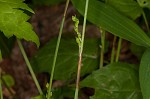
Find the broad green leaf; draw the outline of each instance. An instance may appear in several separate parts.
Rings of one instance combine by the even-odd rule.
[[[150,0],[137,0],[139,4],[141,7],[145,7],[150,9]]]
[[[5,83],[8,87],[11,87],[15,85],[15,82],[12,76],[7,74],[8,75],[2,75],[2,78]]]
[[[93,99],[142,99],[141,92],[140,93],[140,88],[138,76],[138,72],[133,65],[124,63],[114,63],[106,66],[99,70],[94,71],[91,75],[87,76],[83,81],[81,81],[80,85],[83,87],[87,87],[94,88],[95,90],[95,95],[90,98]]]
[[[93,23],[99,27],[101,27],[106,30],[112,33],[113,34],[130,41],[138,45],[148,47],[150,46],[150,38],[144,33],[142,29],[131,20],[117,12],[117,11],[108,5],[96,0],[90,0],[89,3],[89,5],[87,17],[88,20]],[[87,0],[72,0],[72,2],[75,7],[82,15],[84,14],[84,10],[85,2]]]
[[[141,60],[139,73],[140,83],[142,93],[143,97],[143,99],[150,99],[150,85],[149,87],[150,83],[150,49],[147,49],[144,53]]]
[[[20,39],[24,39],[28,41],[31,41],[37,44],[38,47],[39,45],[39,41],[38,37],[34,31],[33,30],[31,24],[27,22],[30,17],[26,14],[25,14],[23,10],[25,10],[29,11],[33,13],[33,10],[29,8],[26,4],[23,3],[24,0],[0,0],[0,30],[6,35],[4,36],[10,37],[14,35],[18,38]]]
[[[75,40],[76,39],[62,39],[61,42],[58,54],[58,56],[55,69],[54,79],[65,80],[75,77],[76,77],[77,66],[78,62],[78,45]],[[50,73],[53,61],[56,44],[57,39],[54,39],[51,41],[37,52],[37,53],[31,61],[32,66],[34,70],[34,71],[39,72],[46,72]],[[95,69],[98,65],[97,60],[98,62],[98,57],[97,53],[98,49],[98,40],[90,39],[86,39],[85,41],[83,57],[83,61],[81,75],[82,76],[88,73],[89,73]]]
[[[107,0],[107,4],[111,5],[111,6],[123,14],[133,19],[135,19],[141,15],[142,13],[142,9],[138,4],[136,1],[132,0]]]
[[[57,4],[66,0],[32,0],[35,5],[52,5]]]

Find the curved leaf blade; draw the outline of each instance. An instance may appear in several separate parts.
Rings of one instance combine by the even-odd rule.
[[[150,83],[150,57],[149,59],[150,55],[150,49],[147,49],[144,53],[141,60],[139,73],[140,83],[141,89],[144,99],[150,99],[150,85],[149,87]]]
[[[139,81],[138,77],[138,73],[134,66],[134,65],[123,63],[112,63],[114,64],[107,65],[107,66],[95,71],[90,75],[86,77],[83,81],[81,81],[80,85],[83,87],[87,87],[94,88],[95,90],[95,95],[90,98],[93,99],[142,99],[142,94],[141,96]]]
[[[140,27],[136,25],[133,21],[122,15],[118,13],[118,12],[108,5],[105,4],[99,1],[95,0],[90,0],[89,5],[90,3],[88,10],[89,8],[88,12],[87,19],[91,22],[100,27],[101,27],[106,30],[112,33],[113,34],[130,41],[138,45],[148,47],[150,46],[150,39],[143,31]],[[72,0],[72,2],[76,9],[83,15],[84,13],[85,0]]]

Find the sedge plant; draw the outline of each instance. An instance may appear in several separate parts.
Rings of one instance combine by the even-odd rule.
[[[51,73],[49,84],[48,83],[47,96],[46,95],[47,99],[51,99],[52,95],[52,84],[54,73],[55,68],[56,64],[57,56],[60,43],[62,32],[65,20],[65,18],[67,11],[69,3],[70,0],[67,0],[66,3],[66,4],[63,16],[62,21],[60,27],[58,38],[55,51],[53,62]]]
[[[82,57],[83,49],[84,41],[85,33],[86,23],[88,8],[89,0],[86,0],[85,10],[84,17],[83,27],[82,31],[82,35],[81,36],[77,30],[77,33],[78,37],[76,37],[76,40],[78,44],[79,48],[79,55],[78,64],[77,75],[76,84],[76,88],[75,92],[74,99],[78,99],[79,88],[80,76],[81,67],[82,61]],[[76,25],[77,25],[79,21],[75,20],[76,21],[77,21],[75,25],[75,30],[77,28]]]

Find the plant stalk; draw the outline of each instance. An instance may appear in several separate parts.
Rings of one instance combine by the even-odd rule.
[[[55,52],[53,62],[51,73],[51,75],[48,88],[47,91],[47,99],[51,99],[52,93],[52,84],[54,73],[55,68],[56,64],[57,56],[60,43],[62,32],[64,24],[65,18],[69,4],[69,1],[71,0],[67,0],[66,3],[66,4],[63,17],[62,20],[59,32],[57,43]]]
[[[118,62],[120,54],[121,46],[122,40],[123,39],[119,37],[118,46],[116,55],[116,59],[115,62]]]
[[[104,67],[103,66],[104,61],[104,57],[105,43],[105,29],[104,31],[101,27],[100,29],[101,35],[101,46],[99,47],[101,47],[100,60],[100,68]]]
[[[113,44],[111,55],[111,62],[109,63],[113,63],[114,62],[115,52],[115,45],[117,37],[115,36],[114,35]]]
[[[36,86],[41,96],[42,94],[43,96],[43,93],[41,88],[36,77],[34,72],[32,68],[28,58],[26,54],[22,44],[20,40],[18,38],[17,41],[20,49],[25,61],[30,72]]]
[[[79,47],[79,55],[78,68],[77,74],[76,87],[74,99],[78,99],[79,88],[80,76],[81,69],[82,61],[82,56],[84,41],[85,34],[86,24],[87,14],[88,10],[89,0],[86,0],[85,10],[84,17],[83,27],[82,34],[81,43],[81,47]]]
[[[148,31],[149,32],[150,30],[146,16],[144,11],[143,10],[142,15],[143,16],[145,23],[146,27]],[[150,35],[150,34],[149,34],[149,35]]]

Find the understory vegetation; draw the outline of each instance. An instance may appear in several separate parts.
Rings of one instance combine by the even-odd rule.
[[[150,0],[0,0],[0,75],[0,99],[150,99]],[[31,81],[35,88],[35,94],[30,97],[19,97],[17,90],[23,86],[17,87],[18,76],[22,77],[23,81],[19,80],[23,85]],[[16,77],[14,72],[19,68],[23,68],[28,75],[29,79],[23,77],[20,70]],[[8,64],[11,68],[7,73],[6,69]],[[31,89],[28,85],[26,89]],[[48,13],[44,15],[43,11]],[[38,10],[43,7],[42,11]],[[21,57],[17,54],[20,53]],[[45,25],[48,28],[44,28]],[[49,8],[52,9],[50,12]],[[24,69],[26,66],[27,70]],[[48,14],[52,12],[53,14]]]

